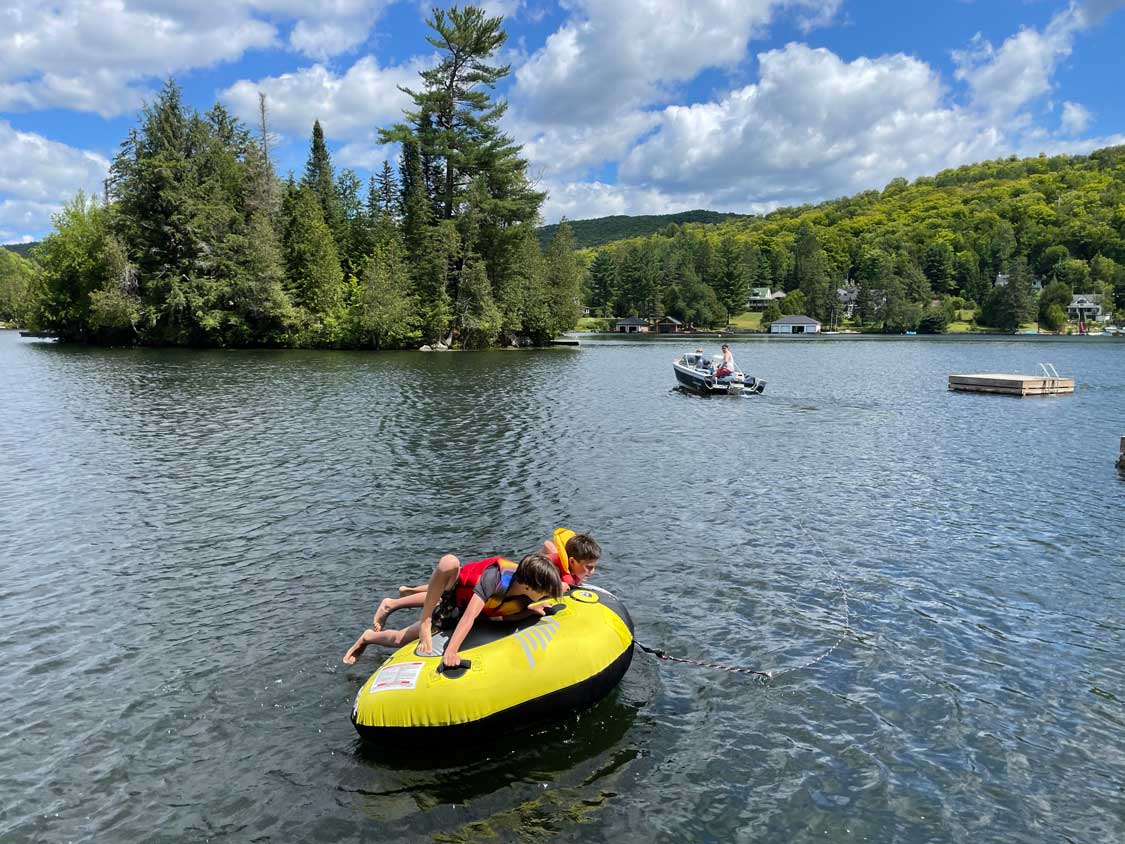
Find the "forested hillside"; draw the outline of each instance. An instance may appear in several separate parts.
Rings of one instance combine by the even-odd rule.
[[[1107,308],[1125,309],[1125,147],[1113,147],[1086,155],[997,160],[950,170],[909,183],[897,178],[884,189],[810,206],[782,209],[763,217],[741,217],[713,225],[685,224],[664,229],[657,235],[618,241],[596,250],[591,256],[586,302],[598,313],[647,316],[665,313],[702,325],[715,325],[743,309],[749,288],[767,286],[791,292],[784,306],[763,316],[766,321],[783,313],[805,313],[827,322],[839,317],[838,287],[856,287],[858,319],[892,332],[911,329],[942,330],[953,311],[977,306],[981,323],[1005,329],[1038,318],[1051,328],[1073,292],[1104,294]],[[1005,286],[993,286],[999,274],[1008,276]],[[1037,297],[1032,290],[1041,283],[1044,289]]]
[[[389,162],[365,187],[352,170],[334,171],[319,122],[313,126],[308,162],[302,177],[279,181],[272,165],[267,103],[262,98],[260,124],[253,133],[218,104],[203,115],[183,105],[179,88],[171,80],[141,115],[111,166],[107,205],[79,196],[57,216],[55,230],[33,253],[43,272],[26,319],[34,327],[88,342],[239,346],[259,345],[394,348],[434,341],[471,348],[503,343],[540,343],[577,322],[581,277],[569,230],[564,225],[542,253],[535,229],[544,195],[533,188],[517,146],[498,127],[507,105],[489,94],[509,68],[488,63],[506,40],[501,20],[473,7],[434,10],[430,23],[442,60],[425,71],[402,122],[381,131],[381,143],[398,142],[401,153],[396,172]]]
[[[630,216],[620,215],[581,220],[567,221],[578,248],[589,248],[619,240],[644,236],[655,233],[670,225],[693,223],[710,224],[737,219],[742,215],[701,210],[694,210],[675,214]],[[541,246],[545,248],[558,229],[558,224],[539,227],[538,234]]]
[[[30,243],[7,244],[0,247],[16,254],[24,258],[29,257],[31,252],[38,244],[37,242],[28,242]]]

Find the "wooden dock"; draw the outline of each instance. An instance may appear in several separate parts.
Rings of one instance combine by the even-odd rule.
[[[949,390],[1021,396],[1072,394],[1075,389],[1075,379],[1042,375],[1022,375],[991,373],[979,374],[949,375]]]

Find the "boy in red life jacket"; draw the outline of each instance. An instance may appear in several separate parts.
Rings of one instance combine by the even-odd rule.
[[[576,534],[569,529],[561,528],[554,532],[553,537],[543,543],[541,553],[554,563],[559,572],[564,592],[579,585],[595,572],[601,553],[600,544],[589,534]],[[382,630],[388,616],[398,609],[423,606],[427,585],[412,586],[399,586],[400,598],[383,598],[374,616],[372,629],[378,632]]]
[[[496,557],[469,563],[462,567],[454,554],[442,557],[427,586],[419,621],[402,630],[365,630],[343,657],[344,664],[353,664],[369,644],[399,647],[416,639],[420,640],[419,653],[432,655],[432,629],[434,616],[441,619],[460,611],[460,619],[446,646],[442,661],[451,668],[460,664],[458,650],[479,615],[483,613],[492,620],[513,621],[535,614],[544,615],[547,598],[558,598],[563,590],[557,567],[542,554],[528,554],[516,565],[504,558]]]

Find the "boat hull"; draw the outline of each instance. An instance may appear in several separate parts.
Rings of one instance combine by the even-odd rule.
[[[699,395],[742,395],[746,396],[762,394],[766,381],[743,375],[743,380],[732,379],[730,380],[718,379],[713,375],[685,365],[676,360],[673,364],[676,379],[680,386]]]

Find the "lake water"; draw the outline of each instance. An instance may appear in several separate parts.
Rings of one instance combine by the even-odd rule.
[[[1125,342],[1106,339],[754,339],[732,343],[739,365],[769,382],[763,397],[703,399],[673,391],[672,357],[692,344],[652,340],[588,342],[583,348],[462,354],[107,350],[55,346],[0,331],[0,712],[0,841],[258,841],[955,842],[1122,841],[1125,837],[1125,485],[1113,465],[1125,424]],[[339,660],[385,593],[424,578],[444,551],[466,558],[531,550],[558,524],[593,532],[605,550],[596,582],[624,597],[643,643],[689,658],[777,671],[773,683],[637,656],[619,691],[589,713],[528,736],[500,736],[486,749],[390,759],[361,746],[348,718],[354,694],[381,659],[376,649],[348,669]],[[1034,372],[1041,360],[1078,379],[1074,396],[1021,399],[947,392],[950,372]]]

